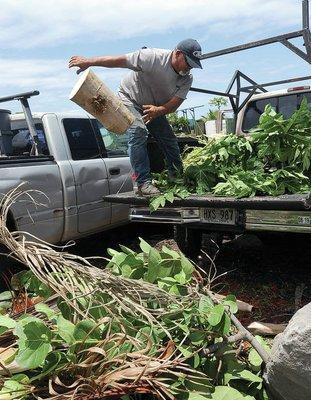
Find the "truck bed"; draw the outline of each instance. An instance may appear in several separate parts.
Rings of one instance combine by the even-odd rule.
[[[275,197],[269,196],[261,196],[246,198],[223,197],[196,195],[192,195],[184,199],[177,199],[172,203],[166,203],[165,208],[170,207],[174,208],[179,207],[203,207],[226,208],[234,208],[242,210],[283,210],[294,211],[311,210],[311,193],[307,194],[284,195]],[[126,192],[124,193],[104,196],[103,199],[108,202],[126,204],[134,206],[148,206],[149,202],[148,198],[139,196],[133,192]]]

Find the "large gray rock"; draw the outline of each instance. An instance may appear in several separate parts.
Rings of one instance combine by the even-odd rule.
[[[276,399],[285,400],[311,400],[311,302],[297,312],[290,321],[285,331],[277,336],[273,343],[271,357],[267,365],[265,375],[265,379],[269,389]]]

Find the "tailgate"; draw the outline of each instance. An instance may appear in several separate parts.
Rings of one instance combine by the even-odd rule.
[[[268,196],[261,196],[246,198],[223,197],[207,196],[192,195],[184,199],[176,199],[172,204],[168,203],[165,207],[174,208],[178,207],[211,208],[233,208],[241,210],[292,210],[299,211],[311,209],[311,193],[307,194],[289,195],[284,195],[276,197]],[[126,192],[124,193],[104,196],[104,200],[113,203],[128,204],[134,206],[148,206],[149,202],[148,198],[139,196],[133,192]]]

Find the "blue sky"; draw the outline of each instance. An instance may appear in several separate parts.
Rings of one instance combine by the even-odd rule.
[[[75,110],[79,107],[68,100],[68,96],[78,77],[74,71],[67,68],[68,61],[71,55],[82,55],[87,56],[121,54],[133,51],[143,46],[163,48],[172,48],[182,39],[192,37],[200,41],[204,53],[301,29],[301,0],[156,0],[48,0],[0,0],[1,9],[0,22],[1,35],[0,48],[0,97],[16,93],[37,89],[42,94],[30,100],[33,111],[60,111]],[[216,90],[225,90],[235,70],[239,69],[258,82],[265,82],[306,75],[310,75],[310,65],[279,43],[203,61],[204,70],[193,70],[194,86]],[[116,91],[121,78],[128,71],[121,69],[94,68],[95,72],[112,90]],[[207,111],[210,96],[190,92],[181,108],[206,105],[198,111],[199,116]],[[13,103],[7,103],[0,106],[19,112],[19,107]],[[296,45],[302,46],[302,39],[293,41]]]

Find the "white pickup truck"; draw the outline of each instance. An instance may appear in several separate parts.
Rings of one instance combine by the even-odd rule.
[[[26,112],[12,114],[6,110],[0,110],[0,195],[4,194],[21,183],[26,182],[23,188],[42,191],[47,197],[35,193],[34,198],[44,205],[35,206],[29,201],[15,203],[10,211],[8,223],[9,229],[26,231],[50,243],[62,243],[127,223],[129,219],[129,207],[125,205],[112,204],[103,201],[103,196],[132,190],[131,167],[127,152],[127,135],[117,135],[109,133],[97,120],[84,113],[29,113],[30,109],[26,107]],[[27,112],[35,131],[40,151],[33,155],[33,133],[27,118]],[[14,99],[27,101],[27,96]]]

